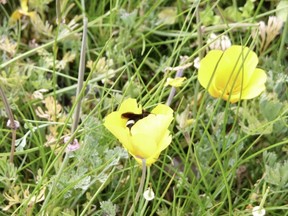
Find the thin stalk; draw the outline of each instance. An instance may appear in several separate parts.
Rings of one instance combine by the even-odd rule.
[[[231,23],[227,24],[222,24],[205,27],[206,26],[202,26],[202,29],[203,33],[215,32],[222,31],[231,31],[237,29],[237,28],[244,29],[253,27],[257,28],[259,25],[260,24],[242,23]],[[198,32],[193,33],[189,32],[185,32],[185,33],[179,31],[173,32],[165,32],[158,30],[151,29],[147,27],[142,28],[147,31],[149,32],[144,35],[146,37],[153,33],[153,34],[162,36],[171,37],[181,37],[197,38],[198,34]],[[127,49],[134,45],[142,38],[139,39],[134,42],[134,43],[127,47]]]
[[[142,199],[139,206],[139,209],[141,209],[140,216],[144,215],[146,209],[148,204],[149,200],[145,199],[145,202],[143,206],[143,199]],[[148,167],[147,172],[145,187],[147,190],[148,188],[148,187],[150,176],[150,167]]]
[[[57,98],[56,92],[57,84],[56,65],[56,61],[58,53],[58,49],[57,40],[59,33],[59,20],[56,20],[57,21],[57,25],[55,33],[55,38],[54,43],[52,47],[53,53],[53,66],[52,79],[53,93],[53,97],[55,101],[54,106],[54,113],[52,121],[55,122],[58,120],[56,118],[57,114],[57,104],[56,102]],[[57,7],[59,7],[59,1],[56,0],[56,13],[58,16],[58,11],[61,10]],[[56,18],[58,19],[58,17]]]
[[[260,203],[260,207],[263,208],[264,205],[267,197],[269,193],[270,189],[270,187],[268,186],[262,199]]]
[[[201,49],[203,46],[203,30],[201,26],[201,21],[199,11],[199,5],[196,10],[196,17],[197,23],[199,23],[197,27],[197,32],[198,48],[199,52],[198,57],[199,55],[199,61],[202,59],[203,55],[203,50]],[[199,82],[196,82],[196,85],[194,91],[194,102],[192,110],[193,116],[194,119],[197,115],[198,100],[199,86],[200,85]],[[189,151],[191,154],[193,156],[191,144],[189,144]],[[198,127],[198,124],[195,124],[195,127]],[[188,162],[188,158],[190,157],[187,157],[186,163]],[[193,134],[192,140],[194,139],[194,135]],[[190,138],[191,140],[191,137]]]
[[[85,66],[85,59],[86,49],[85,49],[87,37],[87,25],[88,21],[86,17],[84,17],[84,26],[82,40],[80,58],[80,63],[78,73],[78,82],[76,94],[76,98],[78,98],[77,104],[75,109],[74,112],[74,116],[72,128],[72,134],[74,133],[77,128],[79,121],[80,112],[81,104],[81,97],[80,93],[83,87],[84,76]]]
[[[145,210],[147,207],[149,201],[147,200],[146,199],[143,207],[141,207],[141,211],[140,216],[143,216],[145,214]]]
[[[15,124],[13,114],[8,102],[8,101],[3,90],[0,85],[0,94],[3,101],[3,103],[5,107],[6,112],[9,118],[11,126],[10,127],[12,131],[12,135],[11,148],[9,160],[11,164],[12,163],[13,164],[15,148],[16,133],[16,129],[17,129]]]
[[[203,55],[203,50],[201,49],[203,46],[203,31],[200,24],[197,27],[198,37],[197,35],[198,45],[199,55],[198,55],[200,60],[202,59]],[[199,86],[199,82],[196,82],[196,84],[194,96],[193,114],[193,116],[194,118],[197,114],[197,107],[198,103],[197,102],[198,98]],[[197,23],[201,23],[199,11],[199,7],[197,7],[196,12],[196,17]]]
[[[61,7],[60,0],[56,0],[56,13],[57,21],[56,19],[57,24],[60,24],[62,22]]]
[[[81,48],[80,61],[78,75],[78,83],[77,87],[76,98],[79,99],[75,102],[77,103],[76,107],[74,111],[74,116],[72,128],[71,132],[73,137],[70,138],[69,142],[73,141],[75,135],[73,135],[77,128],[79,120],[79,116],[81,103],[80,92],[83,86],[83,81],[85,65],[85,55],[86,51],[85,47],[87,34],[87,25],[88,21],[86,17],[84,17],[83,24],[83,31]],[[67,152],[64,158],[60,168],[55,179],[47,196],[43,205],[44,207],[46,203],[47,203],[51,196],[54,188],[56,184],[60,178],[67,163],[69,158],[69,152]]]
[[[146,175],[146,168],[147,168],[146,164],[146,160],[144,159],[142,159],[142,174],[139,187],[136,195],[135,200],[132,205],[127,215],[127,216],[131,216],[133,213],[135,209],[136,204],[137,205],[140,195],[142,194],[145,181]]]

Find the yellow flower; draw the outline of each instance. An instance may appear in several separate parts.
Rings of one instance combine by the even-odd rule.
[[[172,141],[172,137],[168,128],[173,118],[173,110],[168,106],[161,104],[158,105],[149,113],[143,110],[140,104],[138,107],[136,99],[127,99],[120,105],[119,110],[111,113],[105,118],[104,125],[120,142],[124,147],[136,160],[140,164],[142,164],[142,159],[146,159],[146,165],[149,166],[157,160],[160,154]]]
[[[180,87],[184,84],[183,83],[186,79],[186,77],[178,77],[174,78],[167,78],[165,85],[166,86],[171,85],[169,86],[176,87]]]
[[[258,63],[258,57],[254,52],[247,47],[233,45],[225,51],[215,50],[210,51],[200,62],[200,66],[198,74],[198,79],[200,83],[204,88],[208,88],[208,92],[215,98],[221,98],[225,100],[229,100],[232,104],[242,99],[250,99],[255,97],[265,90],[265,84],[267,77],[265,71],[256,67]]]
[[[32,20],[35,16],[36,14],[37,13],[33,11],[31,12],[28,11],[28,0],[20,0],[20,2],[21,8],[14,11],[11,16],[10,19],[10,23],[14,24],[17,20],[20,20],[22,16],[27,16],[31,18]]]

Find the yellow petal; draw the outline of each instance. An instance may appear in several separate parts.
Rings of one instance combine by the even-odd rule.
[[[129,152],[136,157],[140,158],[141,159],[146,159],[150,157],[156,153],[154,152],[160,152],[158,149],[156,141],[152,138],[154,137],[150,137],[149,134],[143,133],[141,134],[133,135],[131,138],[133,148],[129,149]]]
[[[20,0],[21,9],[25,12],[28,12],[28,0]]]
[[[247,47],[237,46],[232,46],[224,52],[222,57],[218,65],[215,76],[215,84],[218,88],[225,89],[225,92],[230,94],[233,92],[239,92],[241,88],[245,88],[251,77],[258,63],[258,58],[256,54]]]
[[[33,22],[36,18],[37,19],[36,15],[38,14],[34,11],[30,12],[29,11],[26,15],[30,17]]]
[[[128,112],[130,112],[136,114],[141,114],[142,112],[142,106],[140,105],[138,106],[136,99],[129,98],[125,100],[121,103],[119,110],[120,113],[122,114]]]
[[[172,136],[168,134],[170,134],[169,130],[168,129],[166,132],[166,133],[163,138],[160,142],[160,145],[158,145],[158,151],[157,151],[146,159],[146,163],[148,167],[149,166],[153,163],[156,162],[159,157],[159,156],[161,152],[162,151],[168,147],[172,140]]]
[[[198,79],[201,85],[205,88],[207,88],[209,83],[214,79],[215,74],[215,70],[218,63],[223,53],[223,51],[219,50],[211,50],[200,62],[200,66],[198,74]],[[214,74],[214,76],[212,75]],[[211,87],[211,84],[210,85]]]
[[[10,24],[14,24],[17,20],[20,20],[21,16],[22,16],[20,12],[18,11],[20,10],[17,10],[13,12],[10,18],[10,22],[9,20]]]
[[[265,83],[267,79],[267,76],[264,70],[257,68],[256,68],[247,86],[243,91],[242,94],[242,98],[245,99],[250,99],[256,97],[260,94],[265,90]]]
[[[109,129],[113,126],[123,128],[127,127],[126,126],[127,119],[126,121],[125,119],[121,117],[121,113],[117,111],[115,112],[113,112],[106,116],[104,120],[104,126],[108,128]]]
[[[216,87],[214,82],[212,82],[209,87],[208,92],[209,92],[211,96],[216,98],[221,97],[221,96],[223,93],[224,92],[220,89],[216,89],[218,88]]]
[[[235,103],[239,101],[241,99],[250,99],[256,97],[260,94],[265,90],[265,84],[267,77],[266,72],[261,69],[256,68],[254,72],[250,78],[249,82],[245,88],[237,92],[235,92],[229,96],[229,94],[221,94],[223,93],[219,91],[216,97],[221,97],[221,95],[224,100],[228,100],[232,103]],[[242,90],[242,94],[241,92]]]
[[[172,140],[172,136],[170,135],[170,131],[168,130],[167,129],[161,141],[160,142],[158,149],[159,147],[159,151],[162,151],[167,148],[170,144]]]
[[[153,114],[160,114],[172,116],[173,119],[173,111],[169,106],[161,104],[159,104],[150,112]]]
[[[138,134],[142,134],[144,133],[155,141],[157,145],[161,143],[160,142],[165,134],[170,124],[173,119],[173,116],[167,115],[159,115],[151,114],[146,117],[136,122],[134,126],[131,129],[131,135],[134,136]]]
[[[147,158],[146,160],[146,164],[147,166],[151,166],[152,164],[156,162],[159,157],[160,153],[155,154],[153,157],[151,157]],[[142,160],[137,157],[133,156],[137,162],[141,165],[142,165]]]
[[[151,166],[151,164],[155,163],[159,157],[160,153],[156,155],[155,155],[152,157],[151,157],[146,160],[146,164],[147,166]]]
[[[229,100],[230,103],[234,103],[238,102],[241,98],[240,92],[232,94],[230,96],[226,94],[225,96],[224,94],[222,98],[227,101]]]
[[[120,142],[126,149],[130,148],[131,144],[130,137],[130,132],[126,125],[127,120],[121,118],[121,113],[119,112],[113,112],[106,116],[106,117],[104,121],[104,125]]]

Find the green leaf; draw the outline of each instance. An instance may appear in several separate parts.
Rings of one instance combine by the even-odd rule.
[[[272,100],[268,98],[262,98],[260,101],[260,111],[265,118],[269,121],[272,121],[278,117],[283,107],[283,104],[280,102],[276,100]]]
[[[247,0],[243,8],[242,6],[240,9],[242,11],[242,15],[240,15],[244,18],[249,18],[253,15],[254,11],[254,3],[252,3],[256,1],[251,0]]]
[[[158,20],[159,18],[160,23],[168,25],[171,25],[175,23],[176,22],[177,8],[173,7],[167,7],[160,11],[158,15]]]
[[[226,8],[225,7],[224,14],[227,19],[235,21],[235,22],[240,21],[242,20],[242,16],[238,9],[238,8],[231,6]]]
[[[200,19],[204,26],[210,26],[208,25],[218,24],[220,21],[220,17],[214,14],[214,13],[211,7],[209,6],[207,6],[204,11],[200,11]]]
[[[136,10],[134,10],[130,13],[129,13],[124,9],[120,9],[119,13],[121,21],[122,20],[126,26],[131,27],[134,25],[137,17],[138,11]]]
[[[265,152],[263,153],[263,157],[265,164],[265,173],[266,173],[265,177],[265,181],[273,185],[279,186],[280,188],[284,188],[288,186],[288,161],[286,160],[282,162],[277,162],[277,155],[273,152]]]
[[[270,123],[266,120],[267,121],[259,120],[257,117],[256,113],[253,112],[253,110],[241,108],[239,110],[239,114],[241,115],[239,119],[240,119],[239,125],[240,125],[242,130],[246,133],[251,135],[262,134],[268,134],[272,133],[273,129],[273,124]]]
[[[109,199],[108,201],[104,201],[100,202],[101,209],[102,209],[104,213],[103,215],[112,216],[116,216],[116,205],[114,205]]]
[[[277,17],[283,19],[281,20],[286,21],[288,18],[288,2],[287,0],[283,0],[281,1],[280,1],[276,8],[276,15]]]

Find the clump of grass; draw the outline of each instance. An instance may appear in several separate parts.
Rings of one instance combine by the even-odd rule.
[[[285,1],[257,2],[250,0],[245,2],[213,1],[97,1],[21,1],[21,5],[16,1],[0,1],[1,18],[0,37],[0,80],[1,94],[0,109],[1,126],[0,133],[0,161],[1,215],[127,215],[131,206],[135,205],[134,215],[250,215],[254,206],[259,206],[265,209],[267,215],[285,215],[287,210],[287,189],[288,181],[287,152],[288,108],[286,39],[288,28]],[[144,189],[151,188],[156,197],[148,202],[141,194],[138,204],[134,203],[140,180],[141,168],[103,125],[104,117],[113,111],[127,97],[136,98],[147,110],[159,103],[167,103],[174,111],[174,120],[170,128],[173,138],[171,144],[161,155],[157,162],[150,167]],[[267,72],[266,90],[258,97],[233,104],[212,97],[198,83],[197,57],[203,58],[210,50],[220,44],[220,50],[225,45],[223,39],[229,39],[232,45],[249,46],[259,57],[258,67]],[[166,85],[167,78],[186,77],[180,88]],[[14,137],[9,136],[11,129],[6,126],[7,119],[19,121],[21,127],[13,131]],[[64,150],[75,138],[81,147],[71,153]],[[87,41],[81,44],[84,29],[83,18],[87,17]],[[80,65],[84,73],[83,86],[79,86],[78,69]],[[76,109],[79,114],[79,122],[72,117]],[[8,161],[10,156],[14,154],[13,165]],[[86,61],[79,57],[85,51]],[[16,18],[11,15],[16,11],[20,15]],[[16,150],[12,149],[15,137]],[[68,135],[70,140],[63,142]]]

